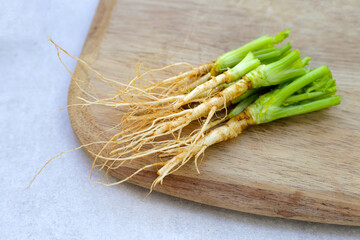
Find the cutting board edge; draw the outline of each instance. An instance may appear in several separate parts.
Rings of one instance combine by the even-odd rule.
[[[355,220],[359,219],[360,209],[360,205],[353,206],[349,204],[344,208],[344,203],[340,203],[342,209],[341,212],[335,201],[327,201],[321,197],[321,194],[316,197],[307,195],[299,190],[286,188],[270,189],[265,185],[252,186],[239,184],[232,184],[207,180],[201,180],[194,178],[181,176],[174,174],[170,176],[167,176],[162,185],[158,185],[154,190],[168,195],[216,207],[264,216],[284,218],[296,220],[339,225],[360,226],[360,222]],[[145,171],[131,179],[127,181],[143,188],[149,189],[152,182],[157,175],[155,171]],[[126,167],[122,167],[113,171],[109,171],[111,175],[119,179],[123,179],[137,170]],[[223,198],[218,198],[222,195],[225,198],[234,198],[229,201],[235,201],[239,204],[232,204],[226,205]],[[358,213],[351,216],[352,211],[351,207],[355,207],[355,212]],[[338,213],[344,214],[341,218]],[[180,188],[182,193],[177,193]],[[255,208],[254,205],[263,207]],[[334,215],[331,219],[330,215]],[[350,218],[347,220],[343,219]],[[216,192],[216,194],[211,193]]]

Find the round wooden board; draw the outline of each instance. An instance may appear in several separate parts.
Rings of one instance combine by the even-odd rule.
[[[341,19],[342,13],[336,6],[344,3],[334,1],[332,8],[322,12],[321,16],[315,14],[311,0],[307,4],[285,1],[266,18],[259,9],[272,9],[267,2],[250,3],[237,9],[225,1],[212,3],[213,8],[205,8],[207,1],[197,1],[198,6],[195,10],[191,2],[175,1],[168,2],[156,1],[127,1],[119,2],[102,0],[100,3],[81,56],[86,61],[106,76],[123,81],[133,76],[137,60],[153,62],[154,53],[165,52],[178,57],[174,60],[186,60],[194,64],[208,62],[223,52],[266,33],[273,34],[289,25],[293,27],[292,43],[304,54],[312,55],[314,64],[318,66],[322,63],[329,65],[338,81],[339,93],[343,96],[342,105],[330,109],[306,115],[277,121],[261,126],[252,127],[236,139],[213,146],[206,153],[200,168],[201,174],[197,174],[193,165],[189,164],[164,180],[163,184],[155,188],[156,191],[210,205],[246,212],[264,215],[319,222],[360,226],[360,164],[359,160],[360,128],[358,103],[360,99],[358,76],[359,50],[356,44],[360,39],[359,32],[347,31],[355,20],[359,20],[359,4],[353,0],[354,8],[345,6],[349,19]],[[109,139],[116,131],[109,129],[117,124],[119,119],[119,110],[95,106],[69,108],[69,114],[74,131],[81,144],[105,140]],[[84,88],[95,88],[106,93],[109,89],[82,65],[78,63],[69,91],[69,105],[79,103],[78,97],[89,98],[77,87],[76,80]],[[122,178],[129,175],[152,159],[145,159],[129,163],[111,173],[114,177]],[[135,184],[148,188],[156,176],[155,171],[143,171],[129,181]],[[245,34],[235,36],[226,32],[235,28],[235,21]],[[99,152],[101,145],[91,145],[84,149],[90,154]],[[324,24],[338,17],[331,32]],[[224,39],[216,33],[223,33],[228,41],[221,46]],[[245,22],[245,16],[253,16],[251,21]],[[221,21],[229,25],[216,25],[216,21]],[[214,21],[209,20],[212,24],[206,24],[210,16]],[[301,12],[289,14],[297,9]],[[286,18],[287,24],[280,24]],[[271,28],[272,24],[279,25],[275,28]],[[318,23],[317,29],[311,26]],[[351,37],[353,41],[345,41]]]

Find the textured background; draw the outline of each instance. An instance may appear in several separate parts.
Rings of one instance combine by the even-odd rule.
[[[35,173],[47,159],[63,151],[77,147],[78,143],[72,131],[66,110],[59,111],[67,102],[67,93],[70,77],[57,59],[55,50],[48,40],[48,35],[72,54],[79,56],[97,6],[97,1],[42,1],[3,1],[0,5],[0,116],[0,160],[2,164],[0,168],[0,236],[4,239],[153,239],[309,239],[360,239],[360,228],[311,223],[264,217],[221,209],[191,202],[156,193],[144,200],[147,190],[128,184],[109,188],[93,184],[89,178],[91,161],[83,151],[77,151],[63,156],[53,161],[38,178],[30,189],[24,190]],[[76,61],[66,60],[71,70],[75,69]]]

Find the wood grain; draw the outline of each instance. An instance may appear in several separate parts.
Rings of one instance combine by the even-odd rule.
[[[161,52],[169,53],[173,62],[186,61],[195,65],[211,61],[223,52],[237,47],[264,34],[274,34],[288,27],[292,30],[290,41],[303,55],[312,57],[311,68],[325,64],[329,66],[339,86],[339,93],[342,97],[342,104],[327,110],[281,120],[250,128],[238,138],[214,146],[208,149],[200,167],[201,175],[197,174],[192,164],[187,165],[173,175],[166,178],[162,186],[157,187],[156,191],[215,206],[263,215],[319,222],[360,226],[360,125],[359,120],[360,84],[359,77],[360,51],[357,44],[360,40],[360,3],[356,1],[255,1],[147,1],[143,0],[129,1],[111,1],[102,0],[99,6],[81,56],[85,60],[105,76],[121,81],[128,81],[135,73],[135,65],[139,61],[158,67]],[[73,128],[81,144],[108,139],[115,131],[105,131],[117,124],[119,110],[92,106],[69,108],[69,114]],[[103,92],[112,91],[79,63],[69,90],[69,104],[79,103],[78,96],[87,97],[75,84],[75,80],[80,80],[83,87],[99,89]],[[152,159],[144,159],[124,166],[111,173],[121,179]],[[156,176],[155,171],[144,171],[129,181],[147,188]],[[98,151],[102,147],[93,145],[86,148],[89,153]]]

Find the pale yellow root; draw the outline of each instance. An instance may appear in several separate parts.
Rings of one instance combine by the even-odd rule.
[[[144,134],[135,136],[133,138],[129,139],[122,139],[121,141],[117,141],[121,144],[126,143],[126,145],[122,147],[116,149],[111,153],[113,153],[117,152],[119,155],[123,155],[124,153],[128,154],[130,152],[138,152],[145,145],[143,144],[152,143],[156,144],[153,140],[156,138],[168,135],[180,130],[188,124],[186,123],[183,125],[181,125],[176,128],[172,129],[170,129],[161,133],[154,135],[158,128],[154,128],[154,129]]]
[[[205,75],[201,77],[197,80],[185,87],[180,91],[183,93],[188,93],[190,92],[198,86],[206,82],[210,79],[211,79],[211,73],[209,73],[205,74]]]
[[[130,107],[134,106],[138,108],[137,109],[138,114],[149,109],[156,110],[168,110],[173,109],[173,105],[175,104],[185,97],[185,95],[181,93],[174,94],[176,89],[182,84],[178,82],[171,87],[167,88],[164,92],[156,93],[150,93],[152,98],[150,100],[148,96],[142,93],[138,94],[130,93],[122,93],[127,94],[131,96],[131,98],[127,99],[110,98],[106,99],[101,99],[96,101],[92,101],[81,99],[84,103],[84,105],[94,105],[96,104],[115,108],[120,107]],[[206,92],[203,96],[194,101],[204,101],[208,96]],[[192,101],[188,101],[189,104]],[[176,108],[177,110],[180,106]]]
[[[126,139],[126,138],[138,135],[144,133],[144,134],[154,129],[155,128],[157,128],[157,123],[163,120],[171,119],[174,118],[179,117],[186,114],[190,111],[192,111],[190,109],[186,110],[185,110],[168,115],[158,117],[152,121],[150,126],[149,126],[145,129],[141,129],[135,132],[131,131],[131,133],[126,135],[122,134],[123,136],[117,140],[119,141],[122,139]],[[146,118],[146,121],[150,120]],[[123,133],[125,133],[124,131]]]
[[[197,97],[198,98],[191,99],[190,102],[200,102],[208,99],[214,96],[225,88],[224,86],[218,86],[212,89],[210,89],[204,92],[199,94]]]
[[[128,83],[124,83],[111,79],[105,77],[93,68],[86,62],[80,58],[74,57],[58,45],[50,38],[51,43],[54,45],[57,51],[58,58],[73,78],[73,74],[67,67],[60,57],[60,51],[64,52],[68,56],[76,60],[92,72],[102,81],[117,89],[118,93],[110,98],[104,99],[98,99],[83,89],[78,85],[82,92],[83,92],[95,101],[79,98],[85,103],[79,104],[73,104],[66,107],[78,106],[82,106],[95,104],[112,107],[117,107],[133,105],[138,105],[142,110],[150,107],[154,108],[165,103],[174,102],[184,96],[171,96],[170,92],[174,92],[182,83],[194,78],[195,81],[201,76],[208,73],[212,67],[213,63],[204,64],[196,67],[184,62],[172,64],[171,65],[155,69],[151,69],[142,74],[137,73],[135,77]],[[193,68],[191,70],[164,80],[159,82],[144,79],[144,76],[149,75],[152,73],[164,71],[171,68],[186,65]],[[150,86],[135,86],[136,81],[140,79],[149,82]],[[131,96],[131,99],[122,101],[120,97]],[[162,88],[164,92],[160,92]]]
[[[197,87],[188,94],[179,100],[178,101],[174,106],[175,109],[178,108],[183,105],[189,103],[192,99],[196,99],[200,95],[205,92],[212,91],[210,90],[214,89],[221,84],[229,81],[230,77],[230,75],[226,72],[222,74],[221,74],[202,84],[197,86]]]
[[[210,70],[213,65],[213,63],[208,64],[204,64],[197,67],[194,67],[189,64],[185,63],[178,64],[172,64],[163,68],[157,69],[155,71],[163,71],[171,67],[182,65],[189,65],[192,69],[188,71],[176,75],[164,80],[158,81],[153,79],[149,85],[143,87],[144,90],[155,95],[168,96],[174,96],[179,95],[187,93],[183,91],[183,86],[195,82]],[[145,80],[143,75],[147,75],[151,76],[151,73],[154,72],[154,69],[151,69],[141,75],[137,73],[137,77],[136,77],[129,83],[134,84],[136,80],[140,79]]]
[[[185,115],[175,120],[163,123],[161,127],[157,129],[153,135],[156,136],[165,132],[171,129],[176,129],[180,126],[188,125],[192,121],[199,119],[209,113],[214,106],[217,112],[218,111],[224,108],[230,102],[237,97],[241,95],[251,88],[251,82],[245,78],[237,82],[216,95],[212,98],[208,100],[194,108]]]
[[[127,112],[123,115],[121,122],[123,125],[121,126],[126,126],[130,124],[137,126],[135,129],[135,132],[150,124],[154,121],[159,120],[171,119],[173,115],[183,114],[184,109],[179,109],[175,110],[168,106],[162,106],[164,107],[148,108],[144,108],[130,107]]]
[[[217,108],[213,107],[210,112],[206,120],[201,129],[194,137],[194,142],[200,141],[199,140],[199,139],[204,137],[204,133],[209,129],[208,125],[209,126],[210,121],[214,115],[216,111],[216,109]],[[197,157],[195,160],[195,167],[197,172],[200,173],[198,168],[197,161]]]
[[[139,99],[134,98],[129,101],[120,101],[116,98],[99,99],[95,101],[90,101],[80,97],[77,98],[85,103],[79,104],[74,104],[70,106],[100,105],[105,106],[117,108],[120,107],[129,107],[134,106],[138,107],[137,112],[138,112],[150,109],[154,110],[159,109],[164,109],[168,110],[172,108],[175,110],[186,104],[196,102],[202,102],[213,96],[225,88],[220,86],[215,86],[212,88],[208,88],[210,81],[205,83],[208,87],[202,87],[203,85],[199,86],[187,95],[182,94],[178,95],[161,98],[151,101],[145,98]]]
[[[113,150],[110,154],[111,156],[118,152],[118,155],[114,157],[106,157],[101,155],[102,151],[108,146],[106,144],[103,149],[98,154],[94,154],[95,158],[94,163],[92,169],[93,169],[98,158],[106,161],[103,164],[99,166],[101,171],[105,167],[112,168],[115,162],[123,162],[132,160],[156,154],[171,155],[175,151],[185,146],[197,141],[203,134],[207,130],[207,126],[214,114],[217,108],[213,108],[210,112],[208,117],[204,125],[197,134],[192,134],[184,139],[180,139],[180,134],[173,140],[167,140],[148,143],[146,139],[142,139],[141,146],[147,144],[153,145],[153,148],[145,151],[138,152],[140,146],[132,146],[134,145],[133,141],[131,144],[124,147]],[[114,168],[120,167],[122,163],[120,163]],[[113,142],[114,137],[109,141]],[[108,162],[112,162],[109,166]],[[120,157],[124,155],[126,157]],[[121,151],[119,154],[119,149]]]
[[[101,156],[102,152],[107,148],[108,148],[109,144],[113,143],[114,139],[116,139],[117,136],[115,136],[117,135],[113,136],[110,140],[106,142],[99,152],[98,154],[95,154],[95,158],[94,158],[90,173],[90,179],[92,176],[93,170],[97,161],[99,156]]]
[[[184,145],[190,142],[192,140],[190,139],[186,139],[184,140],[173,140],[167,141],[157,142],[154,147],[150,149],[145,151],[139,152],[129,155],[126,157],[106,157],[99,154],[96,155],[97,158],[109,161],[119,161],[117,162],[123,161],[127,161],[145,157],[147,156],[162,153],[160,154],[165,154],[172,150]],[[130,151],[126,153],[123,153],[119,156],[131,153],[133,151]],[[105,164],[106,166],[106,161]]]
[[[178,139],[181,137],[179,136],[174,140],[161,141],[153,142],[148,143],[145,136],[139,136],[138,142],[134,140],[129,144],[118,148],[113,150],[110,155],[116,154],[116,157],[108,157],[102,156],[102,152],[107,148],[109,144],[113,144],[115,142],[117,146],[122,143],[119,140],[115,141],[121,134],[118,133],[111,138],[103,147],[97,154],[93,154],[95,157],[91,170],[91,177],[93,170],[96,165],[98,159],[105,160],[100,166],[100,171],[106,166],[108,166],[108,162],[112,162],[116,161],[118,162],[123,161],[132,160],[143,157],[158,153],[163,153],[170,150],[182,146],[180,145],[187,144]],[[152,148],[148,150],[140,152],[139,151],[142,146],[147,144],[150,145],[151,143]],[[121,157],[125,155],[127,157]],[[121,140],[124,136],[120,138]],[[133,135],[134,133],[129,134]]]
[[[167,66],[160,68],[155,69],[151,69],[142,74],[137,74],[137,76],[130,81],[128,85],[130,86],[134,84],[138,79],[143,79],[143,77],[150,74],[154,72],[158,72],[166,70],[170,68],[176,67],[177,66],[186,65],[194,69],[194,67],[190,64],[183,62],[179,62],[181,63],[177,63],[171,64]],[[168,83],[172,80],[171,79],[171,78],[162,81]],[[127,86],[125,90],[129,89],[128,88]],[[193,70],[189,70],[188,72],[192,71]],[[156,83],[152,83],[155,85],[156,85]],[[176,77],[171,77],[174,78]]]
[[[211,96],[223,89],[219,87],[220,84],[229,82],[230,77],[226,72],[224,73],[212,78],[209,82],[208,80],[211,76],[210,72],[206,74],[198,80],[193,83],[191,86],[196,88],[186,95],[182,95],[173,96],[157,100],[158,101],[146,101],[136,102],[136,101],[117,103],[112,102],[110,103],[105,103],[101,102],[100,104],[105,104],[109,106],[117,107],[120,106],[139,105],[149,107],[155,107],[164,103],[168,103],[173,102],[173,108],[176,109],[180,108],[183,105],[193,102],[204,101]]]
[[[210,111],[206,120],[201,128],[201,129],[195,136],[194,141],[197,142],[202,136],[203,138],[203,135],[208,128],[208,126],[217,109],[216,107],[212,107],[212,109]]]
[[[77,60],[77,61],[83,65],[89,70],[94,73],[98,78],[100,80],[106,83],[110,84],[111,88],[115,86],[113,84],[120,87],[124,87],[126,89],[132,89],[132,90],[143,94],[143,96],[146,96],[155,100],[159,100],[158,99],[148,92],[141,88],[127,84],[108,78],[105,77],[88,64],[88,63],[80,58],[75,57],[73,56],[65,50],[58,45],[50,38],[49,40],[55,47],[56,48],[58,57],[63,66],[64,66],[71,76],[73,76],[73,74],[62,60],[60,54],[60,50],[73,59]],[[127,91],[121,92],[121,88],[117,88],[121,93],[125,93]]]
[[[227,105],[230,101],[239,96],[251,87],[250,83],[244,79],[243,79],[222,91],[212,98],[192,109],[185,110],[168,116],[164,116],[154,120],[152,124],[144,129],[121,136],[116,142],[120,145],[124,145],[112,151],[112,154],[117,153],[119,154],[119,158],[126,154],[131,154],[131,152],[138,152],[146,143],[155,143],[155,139],[162,136],[168,135],[180,130],[186,126],[192,121],[196,120],[210,113],[211,117],[213,116],[216,111],[226,108]],[[201,130],[199,136],[203,133]]]
[[[107,186],[111,186],[119,184],[129,180],[142,171],[156,166],[162,166],[157,172],[159,176],[152,183],[148,196],[156,186],[157,184],[161,183],[165,177],[175,172],[188,162],[191,158],[195,156],[195,161],[197,161],[198,157],[203,154],[206,149],[210,146],[237,136],[245,129],[255,123],[250,114],[246,110],[244,112],[228,121],[225,125],[215,129],[200,138],[186,138],[189,140],[182,140],[185,142],[190,142],[192,143],[180,145],[174,148],[167,149],[163,149],[165,153],[169,154],[178,153],[172,159],[166,162],[160,162],[149,164],[139,169],[129,176],[117,182],[105,184],[100,182],[95,182]],[[118,161],[118,158],[107,158],[100,156],[98,157],[111,161],[111,163],[106,166],[108,171],[116,169],[120,167],[122,163],[129,159],[124,158],[122,162],[114,166],[114,163]],[[200,133],[202,136],[202,132],[208,129],[209,122],[214,112],[214,109],[212,109]]]
[[[226,116],[220,119],[215,120],[209,123],[205,126],[205,130],[203,131],[206,131],[226,121],[227,119],[228,121],[227,115],[224,115]]]
[[[183,95],[177,95],[179,96],[175,96],[167,97],[162,99],[158,99],[154,101],[143,100],[141,101],[121,102],[117,101],[112,98],[106,99],[100,99],[96,101],[89,101],[83,98],[79,97],[77,98],[86,103],[83,104],[74,104],[71,106],[82,105],[80,106],[93,105],[99,105],[111,107],[115,107],[115,108],[119,107],[140,106],[146,108],[153,107],[151,108],[156,108],[156,106],[166,103],[170,103],[183,98],[185,96]]]
[[[209,73],[209,72],[214,64],[214,62],[210,62],[212,63],[203,64],[188,71],[169,78],[161,81],[159,83],[155,84],[154,85],[147,88],[149,90],[153,90],[159,87],[164,87],[175,86],[180,86],[180,90],[181,88],[182,90],[181,85],[189,81],[190,79],[195,77],[197,81],[197,79],[205,74]]]
[[[161,166],[165,164],[166,163],[160,162],[159,163],[155,163],[147,165],[139,169],[135,172],[129,176],[124,179],[120,180],[120,181],[109,184],[107,184],[100,182],[96,181],[93,183],[97,183],[105,186],[112,186],[117,185],[121,183],[125,182],[132,178],[139,173],[144,170],[150,168],[157,166]]]
[[[43,170],[52,160],[61,156],[64,154],[72,152],[77,150],[91,145],[100,144],[105,144],[109,142],[107,141],[97,141],[99,142],[94,142],[86,144],[84,144],[76,148],[66,151],[62,152],[59,154],[53,157],[46,161],[46,162],[35,175],[27,187],[28,188],[30,188],[33,183],[37,177]]]
[[[194,95],[190,98],[183,94],[161,98],[159,98],[156,100],[150,100],[146,98],[134,98],[130,100],[126,100],[120,101],[116,98],[99,99],[95,101],[90,101],[80,97],[77,98],[85,103],[70,105],[73,106],[99,105],[116,108],[123,107],[137,107],[133,108],[133,112],[137,115],[143,115],[143,112],[151,110],[159,115],[160,113],[159,111],[170,113],[171,109],[175,110],[179,109],[182,105],[195,102],[203,102],[212,97],[219,92],[224,89],[224,87],[218,86],[211,89],[204,89],[202,92],[198,90],[196,95]]]
[[[117,162],[123,162],[145,157],[152,155],[158,155],[166,156],[175,155],[180,149],[189,145],[193,142],[197,140],[198,136],[202,134],[206,129],[204,127],[198,131],[195,130],[189,135],[183,138],[180,137],[181,132],[178,132],[177,136],[174,136],[174,140],[165,140],[153,142],[143,142],[142,145],[150,145],[153,147],[144,151],[136,151],[140,150],[135,147],[117,148],[110,152],[110,157],[106,157],[101,155],[102,151],[108,146],[106,146],[97,154],[93,154],[95,157],[93,168],[97,159],[105,160],[102,164],[97,166],[101,170],[105,167],[110,168]],[[215,108],[214,111],[209,114],[208,120],[205,124],[205,126],[214,114]],[[113,142],[114,137],[109,141]],[[112,162],[109,166],[108,162]],[[119,167],[122,163],[116,166]],[[121,149],[121,152],[118,150]]]
[[[233,118],[228,121],[225,125],[220,127],[213,130],[207,134],[202,138],[190,145],[179,154],[167,162],[158,172],[158,177],[154,181],[151,187],[151,191],[157,184],[161,183],[166,176],[176,171],[189,161],[194,155],[198,158],[208,147],[212,145],[235,137],[239,135],[244,130],[255,123],[253,119],[250,114],[246,110],[244,112]]]

